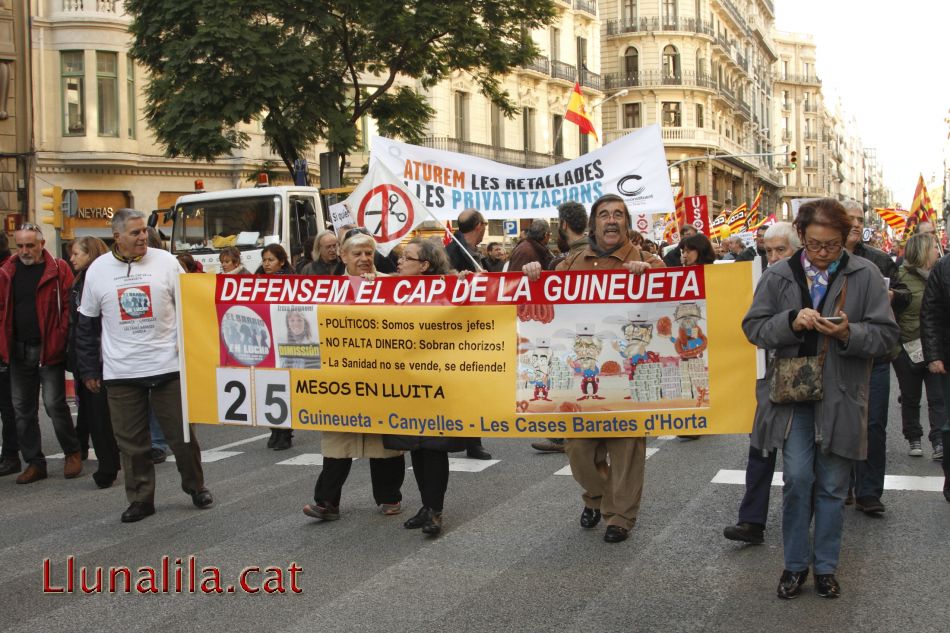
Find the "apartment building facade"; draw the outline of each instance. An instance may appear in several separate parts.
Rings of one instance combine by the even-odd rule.
[[[606,140],[612,140],[642,126],[660,122],[669,163],[687,161],[671,169],[672,184],[682,186],[687,195],[708,195],[714,214],[752,200],[759,187],[763,187],[763,209],[769,213],[777,207],[783,180],[776,168],[777,143],[773,136],[773,63],[779,58],[770,34],[774,23],[774,8],[771,0],[607,0],[601,3],[602,37],[602,66],[607,96],[627,93],[604,104],[603,121]]]

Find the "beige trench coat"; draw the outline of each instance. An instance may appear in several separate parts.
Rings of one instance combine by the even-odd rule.
[[[324,457],[335,458],[389,458],[401,455],[402,451],[384,449],[382,439],[383,435],[362,433],[342,432],[323,432],[321,439],[321,449]]]

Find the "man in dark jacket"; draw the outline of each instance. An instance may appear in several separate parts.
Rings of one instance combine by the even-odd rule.
[[[890,378],[890,357],[886,355],[875,360],[871,374],[868,396],[868,450],[867,459],[855,465],[855,508],[869,515],[876,515],[886,511],[882,499],[886,460],[886,430],[889,400]],[[850,252],[875,264],[888,284],[888,294],[894,313],[903,310],[910,302],[910,290],[899,279],[899,268],[887,253],[863,244],[864,214],[863,207],[855,202],[845,202],[844,206],[853,223],[845,247]]]
[[[547,246],[551,234],[549,222],[542,219],[534,219],[526,233],[526,238],[515,247],[509,258],[508,272],[520,272],[525,264],[534,261],[539,262],[544,269],[548,269],[553,256]]]
[[[497,242],[490,242],[487,247],[487,255],[484,260],[486,272],[503,272],[507,259],[504,244]]]
[[[64,477],[77,478],[82,469],[79,443],[65,396],[65,362],[69,315],[69,293],[73,280],[73,275],[68,265],[45,250],[45,240],[41,229],[34,224],[24,224],[14,233],[18,255],[7,260],[0,269],[0,320],[3,330],[0,340],[0,358],[10,366],[11,388],[17,424],[18,444],[28,467],[16,479],[17,484],[29,484],[47,477],[47,463],[43,453],[38,414],[38,400],[42,386],[43,402],[65,456]]]
[[[446,248],[446,253],[453,269],[458,271],[466,270],[477,272],[485,269],[482,256],[479,252],[477,247],[484,237],[487,223],[481,213],[474,209],[468,209],[461,212],[458,217],[458,229],[455,235],[455,239]]]
[[[486,269],[482,256],[478,250],[478,245],[482,240],[486,231],[487,223],[481,213],[474,209],[466,209],[458,215],[458,230],[455,235],[455,239],[445,248],[452,268],[458,271],[466,270],[474,272],[482,272]],[[491,455],[482,447],[481,438],[469,438],[466,453],[467,457],[475,459],[487,460],[491,459]]]
[[[950,254],[941,258],[930,272],[921,305],[920,314],[921,340],[925,362],[927,362],[929,371],[940,378],[945,402],[950,402],[950,374],[947,369],[950,364],[950,321],[946,316],[950,310]],[[950,435],[950,420],[945,420],[941,431],[944,450],[942,460],[942,466],[945,477],[943,492],[945,499],[950,503]]]

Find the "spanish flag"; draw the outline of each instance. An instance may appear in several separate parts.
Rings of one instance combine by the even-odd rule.
[[[565,119],[574,123],[579,127],[581,133],[585,134],[592,135],[599,141],[599,138],[589,117],[586,106],[579,84],[575,82],[573,90],[568,105]]]

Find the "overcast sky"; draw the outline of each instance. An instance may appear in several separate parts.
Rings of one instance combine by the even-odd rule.
[[[828,104],[839,95],[844,111],[854,116],[865,147],[876,148],[878,161],[883,166],[885,182],[905,209],[910,207],[918,175],[922,173],[928,182],[935,176],[940,183],[947,142],[948,127],[944,120],[950,106],[950,3],[946,0],[902,0],[898,2],[877,0],[776,0],[776,26],[778,30],[811,33],[817,46],[816,69],[823,83],[822,90]]]

